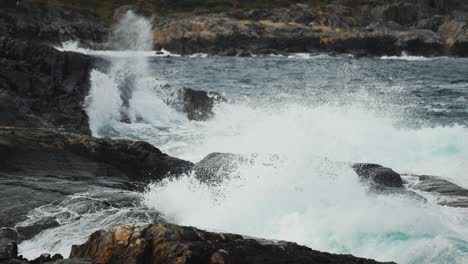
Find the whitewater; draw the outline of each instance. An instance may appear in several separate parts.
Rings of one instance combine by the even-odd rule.
[[[168,154],[196,163],[212,152],[248,154],[258,153],[254,163],[237,167],[234,178],[213,186],[198,181],[190,174],[175,179],[149,185],[143,194],[133,193],[127,194],[142,203],[110,212],[95,211],[82,214],[80,219],[65,217],[60,227],[44,231],[35,238],[20,244],[20,250],[31,253],[47,251],[68,254],[70,243],[82,243],[92,231],[119,223],[144,224],[151,218],[125,218],[126,210],[140,210],[144,214],[158,213],[162,221],[261,238],[292,241],[323,251],[348,254],[398,263],[468,263],[468,209],[437,206],[435,194],[419,193],[428,199],[427,203],[396,195],[378,195],[367,192],[351,168],[342,162],[365,162],[382,164],[400,173],[424,174],[440,176],[468,189],[468,94],[467,63],[466,59],[392,57],[357,59],[346,56],[334,56],[318,54],[293,54],[289,56],[257,56],[253,58],[230,58],[204,55],[182,56],[153,51],[151,23],[129,11],[114,29],[112,51],[93,51],[68,43],[60,48],[102,57],[110,62],[107,68],[96,68],[91,74],[92,88],[84,106],[90,118],[90,125],[94,135],[148,141]],[[181,87],[220,92],[228,101],[215,105],[213,118],[207,121],[192,121],[169,105],[174,92]],[[94,193],[73,197],[67,203],[36,210],[30,217],[44,217],[61,214],[65,211],[77,211],[77,198],[98,199]],[[43,245],[37,241],[51,241]]]

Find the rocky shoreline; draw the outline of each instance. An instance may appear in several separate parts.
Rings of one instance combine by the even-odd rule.
[[[113,5],[104,11],[105,16],[67,5],[60,0],[48,2],[38,0],[8,1],[0,3],[0,191],[0,263],[287,263],[379,263],[349,255],[339,255],[320,252],[289,242],[255,239],[233,234],[216,233],[159,222],[158,216],[151,216],[152,225],[140,226],[119,225],[110,230],[94,232],[85,244],[73,246],[70,257],[44,255],[29,261],[18,255],[18,244],[46,230],[60,226],[60,222],[52,217],[46,221],[17,225],[28,219],[28,213],[41,206],[61,203],[71,195],[93,191],[100,194],[100,207],[120,207],[122,199],[139,200],[132,194],[143,190],[147,184],[190,172],[204,183],[218,183],[233,175],[228,174],[240,164],[255,163],[256,155],[246,156],[227,153],[212,153],[196,164],[169,156],[147,142],[92,137],[88,117],[83,105],[90,90],[90,73],[93,68],[106,66],[106,62],[101,59],[79,53],[59,51],[49,46],[69,40],[79,40],[85,47],[106,48],[112,16],[131,8],[142,11],[138,5]],[[153,13],[155,49],[164,49],[181,54],[203,53],[233,56],[250,56],[254,54],[279,54],[295,52],[323,52],[352,54],[356,56],[398,55],[404,51],[411,55],[468,57],[468,22],[463,1],[364,1],[355,7],[348,1],[337,1],[314,5],[300,1],[294,4],[243,8],[242,0],[233,8],[221,11],[205,10],[182,10],[166,1],[157,2],[173,10],[170,14]],[[428,202],[418,192],[435,193],[448,199],[438,201],[439,205],[468,208],[468,190],[441,178],[424,175],[401,175],[391,169],[375,164],[348,163],[368,191],[380,195],[401,195],[423,203]],[[213,116],[213,105],[225,99],[219,94],[184,88],[176,92],[171,106],[187,115],[190,120],[205,121]],[[156,8],[157,3],[148,3],[150,8]]]
[[[401,1],[392,0],[380,1],[349,0],[309,1],[295,1],[291,3],[280,1],[267,4],[261,0],[248,2],[215,0],[209,5],[201,1],[190,6],[168,1],[141,1],[137,3],[130,1],[119,2],[111,0],[102,1],[103,7],[95,10],[78,0],[68,4],[61,0],[50,1],[32,0],[14,1],[8,0],[0,10],[0,32],[4,35],[14,38],[37,41],[57,45],[69,40],[79,40],[83,46],[104,49],[109,46],[107,39],[112,23],[119,14],[130,8],[152,18],[155,49],[164,49],[174,53],[183,54],[203,53],[233,56],[250,56],[254,54],[281,54],[302,52],[319,53],[338,53],[351,54],[357,57],[365,56],[400,55],[404,52],[410,55],[435,56],[453,56],[468,57],[468,5],[460,0],[439,1],[423,0]]]
[[[122,262],[119,257],[130,248],[117,247],[102,251],[99,244],[107,241],[95,240],[74,248],[70,259],[65,259],[61,256],[44,254],[34,260],[27,260],[17,255],[19,242],[30,239],[41,232],[59,227],[61,222],[54,217],[28,222],[29,214],[39,207],[51,204],[62,204],[68,197],[81,193],[95,193],[99,198],[97,208],[126,206],[139,200],[131,191],[141,191],[148,182],[157,181],[191,171],[194,167],[193,163],[168,156],[155,147],[145,142],[90,137],[87,113],[81,107],[90,87],[89,72],[96,62],[96,58],[76,53],[59,51],[49,47],[7,37],[1,37],[0,42],[2,49],[0,54],[2,103],[0,125],[0,192],[2,196],[0,203],[0,263],[145,263],[141,256],[148,259],[148,247],[134,249],[143,250],[140,255],[128,255],[130,262]],[[360,258],[318,252],[292,243],[285,243],[270,245],[236,235],[204,233],[209,239],[195,242],[190,240],[196,234],[200,234],[205,231],[172,225],[168,228],[178,234],[183,230],[188,233],[186,237],[172,236],[169,242],[179,246],[169,247],[149,258],[154,263],[224,263],[225,259],[232,259],[233,263],[244,263],[249,260],[258,263],[280,263],[282,259],[300,263],[378,263]],[[213,100],[224,100],[218,95],[184,88],[175,96],[180,99],[179,109],[187,113],[189,119],[204,120],[212,115]],[[122,236],[131,227],[118,227],[114,230],[124,230]],[[152,233],[157,238],[168,232]],[[180,252],[180,246],[191,248]],[[171,258],[175,254],[181,254],[180,258]],[[159,221],[156,214],[151,221]],[[226,252],[231,252],[232,256],[225,256]],[[145,241],[140,238],[135,237],[136,241]],[[89,250],[94,246],[100,249]],[[218,238],[227,238],[223,242]],[[91,239],[98,239],[95,234]]]

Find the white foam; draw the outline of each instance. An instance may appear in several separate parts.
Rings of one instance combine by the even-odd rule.
[[[159,185],[153,185],[145,196],[147,205],[162,212],[171,221],[184,225],[192,225],[213,230],[237,233],[252,236],[295,241],[319,250],[353,254],[385,261],[395,261],[399,263],[464,263],[467,259],[466,242],[468,238],[468,211],[431,204],[425,205],[402,197],[368,196],[352,170],[344,166],[336,165],[315,157],[327,157],[332,160],[379,163],[393,168],[397,171],[448,176],[464,186],[468,186],[466,175],[468,168],[468,128],[460,126],[413,129],[398,128],[395,117],[382,115],[360,106],[321,106],[315,107],[292,105],[275,110],[238,105],[219,105],[214,120],[204,123],[196,138],[177,150],[181,156],[195,161],[212,152],[255,153],[276,153],[286,157],[286,162],[278,163],[272,162],[277,166],[265,166],[261,163],[242,167],[236,172],[241,178],[214,187],[205,185],[190,177],[185,177]]]
[[[55,47],[61,51],[69,51],[76,52],[89,55],[97,56],[111,59],[114,58],[147,58],[170,57],[181,57],[181,55],[172,53],[164,49],[156,51],[148,50],[150,51],[144,50],[97,50],[82,48],[78,42],[70,41],[72,42],[64,42],[61,47]]]
[[[330,59],[334,59],[334,57],[327,54],[319,54],[319,55],[307,53],[294,53],[287,56],[287,57],[291,59],[298,59],[311,60]],[[275,56],[277,56],[276,54]]]
[[[442,57],[433,57],[415,56],[408,55],[406,52],[403,52],[401,56],[382,56],[381,59],[386,60],[395,60],[414,61],[429,61],[434,60],[440,58],[444,58]]]

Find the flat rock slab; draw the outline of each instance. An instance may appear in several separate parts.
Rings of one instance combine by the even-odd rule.
[[[415,184],[411,184],[409,187],[415,190],[423,191],[424,192],[435,193],[443,197],[444,199],[438,202],[441,205],[455,207],[468,208],[468,190],[447,180],[435,176],[421,175],[403,175],[410,177],[415,177],[419,180]]]

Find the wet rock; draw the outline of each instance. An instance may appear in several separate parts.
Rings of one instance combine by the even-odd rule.
[[[50,217],[46,219],[38,219],[38,221],[30,225],[22,226],[15,226],[16,230],[18,231],[19,237],[19,241],[20,243],[25,240],[28,240],[32,238],[44,230],[56,227],[61,225],[56,221],[56,220],[51,217]]]
[[[218,93],[214,92],[210,92],[195,90],[188,88],[184,88],[179,91],[179,99],[180,97],[183,105],[181,110],[187,114],[187,116],[190,120],[203,121],[210,119],[214,115],[213,108],[215,104],[226,100]]]
[[[195,176],[203,182],[210,183],[220,183],[225,179],[229,179],[236,176],[236,172],[240,165],[249,163],[254,161],[247,156],[237,154],[227,153],[211,153],[194,165]]]
[[[257,153],[246,155],[227,153],[210,153],[193,167],[195,175],[200,181],[211,184],[218,184],[225,180],[234,179],[240,177],[239,172],[239,168],[242,166],[252,166],[257,163],[266,166],[274,166],[279,162],[281,162],[281,157],[276,154],[261,154]]]
[[[86,192],[95,187],[123,190],[140,190],[143,183],[160,180],[171,175],[177,175],[191,169],[192,163],[171,157],[148,143],[123,140],[99,139],[81,135],[55,132],[51,130],[43,129],[9,128],[0,127],[0,192],[3,196],[0,200],[0,226],[12,226],[25,219],[28,212],[39,206],[62,200],[68,195],[81,192]],[[37,232],[38,227],[24,233]]]
[[[0,262],[2,262],[2,260],[13,259],[17,258],[18,250],[17,241],[18,243],[18,234],[16,230],[12,228],[0,228]]]
[[[370,182],[378,186],[396,188],[403,188],[403,182],[401,176],[396,172],[389,168],[376,164],[361,163],[357,163],[352,165],[352,167],[358,176],[362,179]]]
[[[290,242],[259,240],[252,239],[233,234],[208,232],[192,227],[186,227],[168,224],[159,224],[141,227],[127,226],[118,226],[109,231],[100,231],[93,233],[85,244],[72,246],[71,258],[77,258],[88,257],[100,263],[215,263],[315,263],[339,263],[343,264],[352,263],[379,263],[373,260],[359,258],[349,255],[336,255],[317,251]]]
[[[409,184],[409,188],[425,192],[434,193],[445,198],[437,202],[441,205],[444,205],[452,207],[457,207],[468,208],[468,190],[457,185],[449,181],[436,176],[420,175],[404,175],[407,177],[413,177],[417,178],[417,182],[410,185]]]
[[[62,52],[50,47],[17,40],[6,37],[0,37],[0,103],[0,125],[7,126],[32,127],[53,127],[61,130],[87,134],[91,133],[88,126],[88,118],[83,108],[83,102],[89,91],[89,74],[94,60],[90,57],[81,54],[69,52]]]

